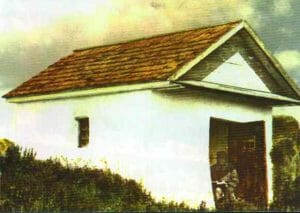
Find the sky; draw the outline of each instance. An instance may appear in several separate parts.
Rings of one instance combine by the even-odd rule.
[[[113,43],[165,33],[224,23],[241,19],[246,19],[262,39],[268,48],[277,58],[298,83],[300,83],[300,43],[298,39],[300,35],[300,1],[294,0],[248,0],[133,0],[42,0],[0,0],[0,88],[12,89],[64,56],[71,53],[73,49]]]
[[[75,49],[98,45],[104,45],[143,37],[219,24],[244,19],[248,21],[264,42],[266,46],[277,58],[300,86],[300,27],[300,0],[177,0],[25,0],[0,0],[0,93],[3,94],[12,89],[39,72],[62,57],[70,53]],[[0,115],[2,124],[6,124],[6,121],[13,120],[14,113],[12,107],[2,99],[0,103]],[[8,125],[2,125],[0,132],[1,137],[7,136],[3,133],[10,131]],[[300,120],[300,108],[292,113]],[[286,114],[290,113],[290,109],[286,109]],[[283,113],[282,109],[276,113]]]

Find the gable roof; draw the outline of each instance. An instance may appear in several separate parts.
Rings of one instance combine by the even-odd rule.
[[[169,81],[174,81],[178,79],[194,66],[224,43],[242,29],[246,29],[274,65],[282,77],[292,89],[298,97],[300,94],[296,85],[285,72],[275,58],[265,49],[263,44],[258,38],[254,32],[246,22],[242,21],[238,21],[221,25],[186,31],[162,35],[123,43],[75,50],[71,55],[64,57],[41,72],[2,97],[9,98],[21,98],[66,92],[79,91],[100,88],[108,88],[112,86],[132,85],[142,83]]]
[[[239,22],[235,22],[227,24],[211,27],[158,36],[119,44],[76,50],[70,55],[63,58],[51,65],[49,67],[4,96],[6,98],[54,93],[69,90],[73,90],[103,87],[125,84],[161,81],[166,80],[185,64],[195,58],[224,35],[239,24]]]

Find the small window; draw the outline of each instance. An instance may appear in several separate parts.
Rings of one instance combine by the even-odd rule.
[[[75,118],[78,123],[78,133],[79,131],[78,138],[78,146],[79,148],[87,146],[89,142],[89,118],[87,117],[77,117]]]

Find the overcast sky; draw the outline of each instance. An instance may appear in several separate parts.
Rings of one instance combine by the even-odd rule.
[[[177,31],[228,22],[240,19],[244,19],[248,21],[265,43],[268,49],[272,51],[291,75],[300,83],[300,41],[300,0],[253,0],[249,1],[237,0],[115,0],[25,0],[0,0],[0,88],[12,88],[26,80],[63,56],[70,53],[73,49],[116,42],[164,33]]]

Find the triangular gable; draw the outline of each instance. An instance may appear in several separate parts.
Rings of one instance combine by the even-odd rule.
[[[243,88],[263,91],[270,92],[270,91],[266,85],[249,65],[241,55],[241,54],[237,52],[206,77],[202,80],[204,81],[221,84],[226,85],[234,86]]]
[[[221,39],[218,43],[214,45],[201,55],[194,59],[184,66],[168,79],[174,81],[189,80],[208,81],[207,77],[226,61],[230,59],[235,54],[239,52],[243,59],[249,67],[248,68],[255,72],[256,76],[252,80],[256,78],[257,82],[260,86],[259,90],[266,91],[281,95],[299,99],[300,94],[297,86],[282,68],[276,60],[266,49],[250,27],[243,21],[236,29]],[[241,80],[238,84],[235,78],[232,86],[245,86],[245,80]],[[215,83],[229,83],[219,81]],[[250,89],[254,89],[253,84],[252,84]],[[238,79],[238,76],[234,77]],[[265,85],[265,89],[263,85]]]

